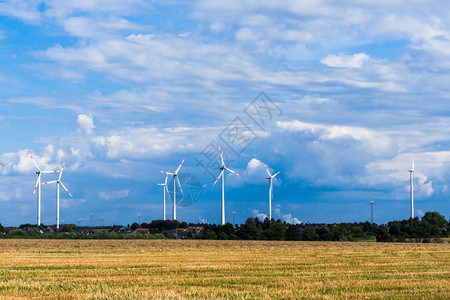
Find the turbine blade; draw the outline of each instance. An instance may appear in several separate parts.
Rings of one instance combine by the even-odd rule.
[[[55,181],[51,181],[42,183],[42,185],[53,184],[51,183],[56,183],[59,181],[57,180],[53,180]]]
[[[74,197],[72,195],[62,182],[60,182],[61,185],[72,198]]]
[[[176,177],[177,181],[179,185],[179,187],[183,196],[184,196],[184,195],[181,184],[178,177]]]
[[[157,185],[161,186],[165,186],[165,184],[163,183],[158,183]]]
[[[39,174],[37,179],[33,193],[33,197],[35,194],[40,180],[41,174]]]
[[[30,158],[33,162],[35,166],[39,171],[40,173],[41,171],[41,170],[33,157],[31,153],[27,150],[27,153]]]
[[[280,172],[281,171],[278,172],[272,176],[272,178],[276,177]]]
[[[61,180],[61,178],[65,165],[65,161],[64,161],[61,168],[59,176],[59,180]]]
[[[268,173],[269,177],[273,177],[272,176],[269,171],[267,165],[264,165],[267,173]]]
[[[158,171],[160,172],[168,175],[172,175],[173,177],[174,174],[169,172],[163,171]]]
[[[179,166],[175,172],[175,174],[177,174],[183,164],[185,160],[185,158],[183,158],[183,159]]]
[[[240,175],[236,172],[226,167],[225,168],[226,170],[236,175],[241,177],[241,175]]]
[[[170,197],[170,193],[168,189],[167,185],[165,185],[165,189],[168,195],[170,200],[172,200],[171,195]]]
[[[41,171],[41,173],[45,174],[49,174],[61,172],[57,170],[53,170],[51,171]]]
[[[218,145],[219,151],[222,164],[222,166],[225,166],[222,152],[220,145],[219,143]]]
[[[164,184],[165,185],[167,186],[168,175],[167,173],[166,178]]]
[[[216,180],[213,184],[214,187],[215,185],[222,175],[223,175],[224,171],[223,169],[220,174]]]

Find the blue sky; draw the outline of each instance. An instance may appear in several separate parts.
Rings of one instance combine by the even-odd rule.
[[[273,172],[282,171],[274,183],[273,216],[291,222],[349,222],[370,220],[370,198],[375,200],[375,222],[409,218],[409,170],[413,155],[415,162],[415,215],[434,210],[450,217],[448,181],[450,173],[450,90],[450,31],[449,4],[445,1],[256,1],[166,1],[162,4],[155,1],[32,1],[0,1],[0,223],[8,225],[36,222],[36,199],[32,194],[36,178],[34,165],[25,153],[31,150],[42,169],[59,169],[64,160],[66,167],[62,180],[75,197],[61,196],[61,220],[67,223],[82,219],[89,225],[91,212],[97,220],[102,216],[105,224],[127,224],[136,221],[138,213],[145,222],[162,218],[162,189],[157,185],[166,179],[158,170],[174,171],[185,156],[181,172],[194,175],[203,187],[201,198],[195,204],[177,209],[178,220],[193,222],[206,221],[216,223],[220,222],[220,184],[212,187],[218,168],[208,174],[195,159],[219,159],[204,155],[220,142],[230,167],[243,176],[226,175],[226,221],[232,221],[232,212],[236,211],[236,222],[244,222],[246,218],[267,215],[267,182],[264,164],[268,164]],[[55,224],[56,197],[54,185],[42,188],[42,221],[48,224]],[[250,118],[253,105],[262,103],[273,109]],[[231,133],[237,123],[240,130],[238,141]],[[54,176],[48,174],[43,180],[52,180]],[[171,204],[167,213],[171,217]]]

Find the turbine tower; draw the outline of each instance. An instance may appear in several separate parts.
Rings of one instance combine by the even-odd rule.
[[[33,194],[33,197],[36,193],[37,188],[38,189],[37,202],[37,225],[40,226],[41,224],[41,175],[43,174],[52,173],[56,173],[59,171],[42,171],[39,167],[32,155],[28,150],[27,154],[33,162],[38,171],[35,172],[38,176],[35,186]]]
[[[178,181],[179,187],[182,195],[184,196],[181,184],[177,175],[185,159],[184,157],[183,159],[176,171],[172,173],[171,172],[161,171],[160,172],[165,174],[173,176],[173,220],[176,220],[176,181]]]
[[[225,210],[224,191],[224,171],[226,170],[236,175],[240,176],[239,174],[232,170],[226,167],[224,161],[221,148],[220,147],[220,143],[218,146],[222,165],[221,166],[220,168],[221,172],[220,174],[214,183],[213,186],[215,186],[215,185],[219,179],[220,178],[222,177],[221,186],[222,184],[221,197],[221,225],[225,225]]]
[[[411,218],[414,218],[414,171],[415,173],[414,166],[414,158],[412,161],[412,168],[407,171],[410,173],[410,198],[411,214]]]
[[[280,172],[275,173],[277,174],[271,175],[268,169],[267,165],[265,165],[265,168],[269,176],[269,177],[265,178],[269,180],[269,191],[268,189],[269,197],[269,221],[273,220],[272,219],[271,214],[271,205],[273,194],[273,178],[275,178]]]
[[[167,176],[166,174],[166,178],[164,183],[158,183],[158,185],[163,187],[163,220],[166,220],[166,190],[169,197],[171,199],[169,191],[167,187],[168,174]]]
[[[69,191],[61,181],[62,174],[65,166],[65,161],[62,166],[60,171],[59,178],[56,180],[43,183],[45,185],[49,184],[56,183],[56,192],[57,200],[56,219],[56,228],[59,229],[59,223],[60,205],[60,198],[59,194],[60,186],[59,188],[60,184],[72,198],[73,198],[72,194]]]

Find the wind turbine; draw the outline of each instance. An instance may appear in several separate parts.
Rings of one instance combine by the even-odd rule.
[[[43,174],[52,173],[56,173],[59,171],[42,171],[39,167],[32,155],[27,149],[27,154],[33,162],[38,171],[35,172],[38,176],[35,186],[33,194],[33,197],[36,193],[37,188],[38,189],[37,204],[37,225],[40,226],[41,224],[41,175]]]
[[[273,220],[272,219],[271,214],[271,205],[273,194],[273,178],[275,178],[280,172],[275,173],[277,174],[271,175],[268,169],[267,165],[265,165],[265,168],[269,176],[269,177],[265,178],[269,180],[269,191],[268,189],[269,197],[269,221]]]
[[[159,183],[157,184],[163,187],[163,220],[166,220],[166,190],[169,197],[171,199],[169,191],[167,187],[168,174],[167,173],[166,178],[164,183]]]
[[[56,228],[59,229],[59,219],[60,205],[59,186],[61,185],[72,198],[73,198],[72,194],[69,191],[61,181],[62,174],[65,166],[65,161],[62,166],[60,171],[59,178],[56,180],[43,183],[45,185],[49,184],[56,183],[56,189],[57,203],[56,222]]]
[[[414,159],[413,157],[412,164],[412,169],[407,170],[410,174],[410,196],[411,214],[411,218],[414,218],[414,171],[415,173],[414,166]]]
[[[180,169],[185,159],[184,157],[183,159],[176,171],[172,173],[171,172],[161,171],[160,172],[165,174],[173,176],[173,220],[176,220],[176,181],[178,181],[179,187],[182,195],[184,196],[181,184],[177,176]],[[166,179],[167,181],[167,176]]]
[[[222,151],[219,144],[218,146],[222,165],[221,166],[220,168],[221,172],[220,174],[214,183],[213,185],[214,187],[220,177],[222,177],[221,186],[222,184],[221,197],[221,225],[225,225],[225,210],[224,191],[224,171],[226,170],[236,175],[240,176],[239,174],[232,170],[226,167],[223,158]]]

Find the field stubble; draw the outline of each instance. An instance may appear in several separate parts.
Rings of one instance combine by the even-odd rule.
[[[281,298],[285,299],[376,298],[389,298],[406,299],[417,298],[450,299],[450,244],[399,244],[320,242],[288,242],[169,240],[0,240],[0,298],[126,299],[141,299],[145,298],[168,299],[200,298],[205,299],[268,299]]]

